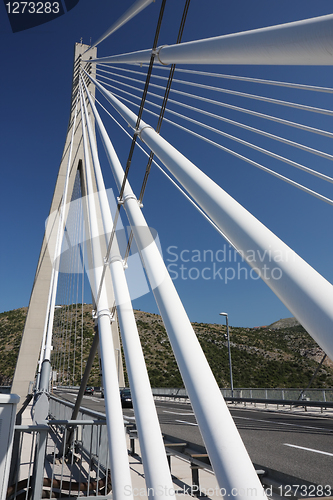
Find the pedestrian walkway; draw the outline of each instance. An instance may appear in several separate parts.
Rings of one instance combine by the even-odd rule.
[[[204,468],[197,469],[196,484],[192,484],[192,474],[191,463],[187,460],[173,455],[169,457],[170,459],[170,464],[173,483],[173,490],[166,494],[172,498],[176,495],[177,499],[187,499],[192,496],[199,497],[205,497],[206,500],[216,500],[221,499],[221,493],[215,477],[214,473]],[[75,466],[76,473],[73,475],[70,464],[66,464],[66,462],[55,458],[55,454],[59,451],[55,449],[53,440],[49,438],[46,456],[44,474],[44,478],[54,478],[54,481],[65,484],[71,482],[73,488],[76,481],[82,481],[87,482],[87,473],[84,463],[81,471],[78,470],[79,461]],[[135,454],[129,454],[129,463],[131,474],[133,497],[138,500],[145,500],[148,498],[139,442],[137,438],[135,440]],[[25,433],[21,453],[19,481],[30,477],[33,471],[32,455],[35,443],[33,434]],[[31,414],[32,403],[30,403],[25,410],[22,416],[22,425],[26,426],[33,425]],[[127,442],[128,450],[131,450],[130,436],[127,434]],[[88,481],[92,481],[95,479],[90,475]],[[44,479],[44,490],[48,486]],[[73,490],[72,495],[78,494]],[[81,495],[86,495],[86,492],[82,492]]]
[[[174,497],[175,494],[178,499],[187,499],[191,496],[195,496],[199,498],[205,498],[205,500],[222,500],[221,493],[214,473],[206,469],[198,469],[198,473],[199,485],[192,485],[192,471],[190,461],[178,457],[174,455],[170,457],[170,463],[173,485],[174,490],[167,492],[167,496]],[[139,443],[136,438],[135,447],[135,454],[129,456],[133,493],[134,498],[139,500],[144,500],[148,498],[146,487]],[[128,436],[128,447],[130,450],[130,439]]]

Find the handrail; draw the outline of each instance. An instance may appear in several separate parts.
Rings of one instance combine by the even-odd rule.
[[[248,403],[269,404],[273,404],[279,406],[309,407],[328,408],[333,408],[333,402],[318,401],[298,400],[274,399],[253,398],[231,397],[224,397],[225,401],[237,403],[238,402],[243,403],[250,402]],[[164,397],[178,399],[188,399],[188,395],[166,394],[155,394],[154,397]]]
[[[333,402],[312,401],[304,400],[269,399],[257,398],[251,398],[229,397],[225,397],[224,399],[229,402],[245,402],[269,404],[273,404],[289,406],[310,407],[329,408],[333,408]]]

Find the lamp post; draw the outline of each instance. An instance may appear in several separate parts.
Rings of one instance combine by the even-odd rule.
[[[230,381],[231,390],[232,398],[234,395],[233,383],[232,366],[231,358],[230,341],[229,331],[228,318],[228,314],[224,312],[221,312],[220,315],[226,317],[227,338],[228,344],[228,351],[229,361]]]

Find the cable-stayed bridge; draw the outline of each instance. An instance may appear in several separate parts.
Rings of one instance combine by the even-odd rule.
[[[263,495],[261,484],[212,373],[160,252],[157,235],[150,228],[143,211],[144,196],[152,169],[158,168],[249,265],[251,270],[267,284],[328,355],[333,359],[332,318],[332,285],[206,174],[202,165],[195,165],[163,137],[162,121],[179,133],[190,134],[195,142],[203,141],[284,182],[331,206],[333,200],[319,191],[317,182],[312,184],[273,168],[278,162],[289,167],[288,172],[302,172],[302,178],[333,182],[325,163],[332,160],[328,141],[332,139],[329,125],[322,127],[312,123],[311,116],[325,117],[325,125],[333,113],[330,109],[316,106],[312,97],[302,103],[292,100],[292,95],[332,94],[331,88],[220,73],[220,65],[332,65],[332,15],[252,31],[184,43],[180,42],[190,1],[185,1],[176,44],[160,47],[158,41],[165,1],[161,5],[153,46],[145,50],[99,58],[95,47],[152,2],[140,0],[91,47],[78,42],[75,48],[72,95],[68,131],[34,283],[11,393],[20,395],[22,406],[37,371],[34,398],[34,424],[43,426],[48,417],[50,380],[54,370],[62,377],[61,381],[73,386],[79,371],[82,382],[71,420],[77,419],[92,362],[98,346],[104,386],[110,473],[114,498],[132,497],[130,474],[119,388],[124,385],[119,331],[131,391],[147,489],[151,497],[164,496],[173,489],[172,481],[134,316],[131,301],[149,283],[161,315],[218,483],[229,494],[235,490],[243,498],[249,489]],[[96,333],[86,366],[72,355],[71,361],[63,355],[67,344],[83,342],[83,334],[78,332],[79,307],[75,307],[75,319],[57,337],[54,314],[67,302],[84,303],[82,290],[88,283],[91,290]],[[111,119],[132,139],[126,164],[122,165],[108,130]],[[140,188],[136,191],[131,187],[134,153],[140,147],[148,157]],[[100,157],[106,154],[115,182],[115,197],[105,189]],[[37,465],[34,471],[34,497],[41,492],[41,473]],[[286,100],[273,96],[276,88],[286,90]],[[73,436],[69,431],[62,446],[70,448]],[[39,459],[47,451],[39,439]],[[256,86],[256,92],[246,90],[239,84]],[[260,110],[256,109],[252,102],[260,102]],[[214,413],[208,406],[214,400]],[[232,133],[223,124],[234,127]],[[201,66],[210,64],[209,72]],[[229,100],[229,95],[243,102]]]

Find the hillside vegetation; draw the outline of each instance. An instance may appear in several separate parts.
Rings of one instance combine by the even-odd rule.
[[[281,320],[267,327],[251,328],[230,327],[231,351],[235,387],[282,387],[306,387],[324,354],[315,342],[295,319],[291,318],[286,320]],[[91,305],[84,305],[83,312],[73,314],[73,308],[65,314],[70,320],[66,327],[58,309],[55,323],[58,334],[54,340],[53,364],[64,375],[64,383],[73,384],[79,383],[81,364],[81,345],[83,354],[83,370],[94,334]],[[139,311],[135,311],[139,333],[152,387],[183,387],[182,382],[163,323],[159,315]],[[0,385],[10,385],[14,370],[24,324],[27,308],[0,313]],[[229,387],[229,371],[226,332],[225,326],[215,324],[193,323],[194,330],[220,387]],[[312,386],[321,388],[333,386],[333,363],[327,357]],[[100,385],[98,360],[96,358],[89,382],[92,385]],[[83,329],[81,322],[83,316]],[[83,335],[81,343],[81,331]],[[68,351],[70,355],[68,362]]]

